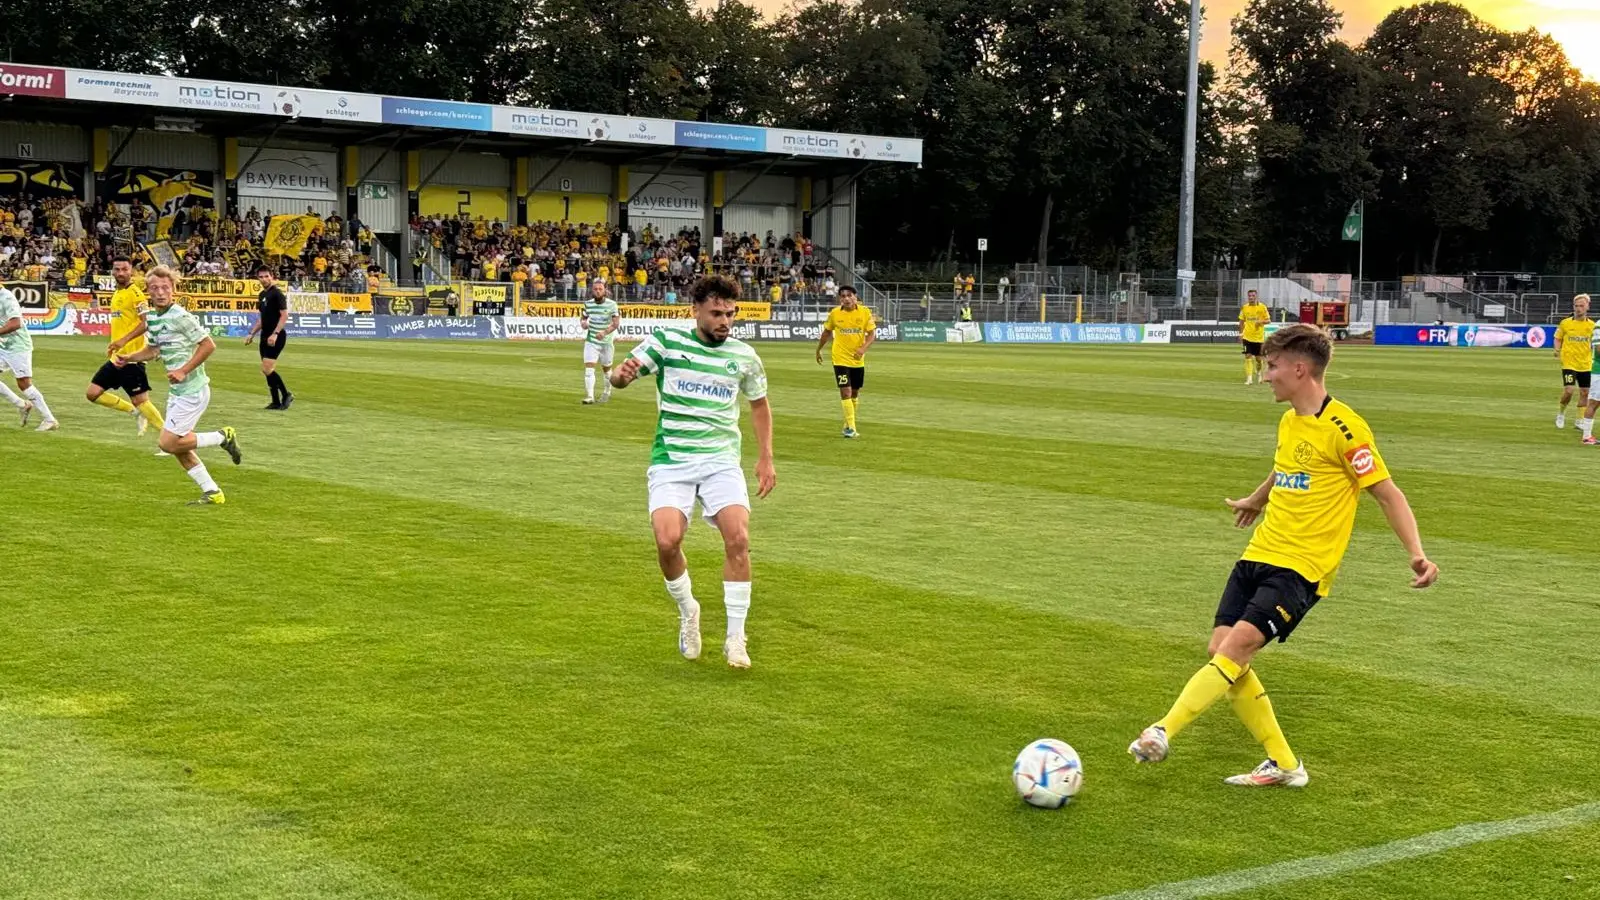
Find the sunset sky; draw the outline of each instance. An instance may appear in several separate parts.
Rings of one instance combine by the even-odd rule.
[[[1550,34],[1562,43],[1573,63],[1592,79],[1600,80],[1600,0],[1457,0],[1478,16],[1503,29],[1518,31],[1533,27]],[[1333,6],[1344,14],[1346,38],[1353,42],[1364,40],[1383,17],[1395,8],[1414,4],[1392,0],[1333,0]],[[1227,23],[1246,5],[1247,0],[1206,0],[1207,26],[1204,34],[1206,58],[1220,61],[1225,59],[1229,40]]]

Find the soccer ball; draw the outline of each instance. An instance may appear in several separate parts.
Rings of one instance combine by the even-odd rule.
[[[1013,783],[1020,797],[1031,806],[1048,809],[1056,809],[1068,804],[1081,788],[1083,781],[1083,768],[1078,753],[1067,743],[1052,739],[1039,739],[1028,744],[1019,754],[1013,768]]]

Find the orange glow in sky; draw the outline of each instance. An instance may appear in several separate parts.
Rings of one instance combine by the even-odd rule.
[[[1573,64],[1591,79],[1600,80],[1600,0],[1456,0],[1478,16],[1503,30],[1522,31],[1532,27],[1549,34],[1561,42]],[[1344,15],[1345,38],[1353,43],[1363,41],[1392,9],[1414,4],[1395,0],[1332,0],[1332,5]],[[1219,61],[1225,60],[1229,41],[1228,23],[1245,7],[1247,0],[1212,0],[1206,3],[1207,19],[1204,49],[1207,58]]]

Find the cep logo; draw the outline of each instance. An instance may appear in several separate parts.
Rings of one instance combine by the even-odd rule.
[[[1373,473],[1376,468],[1376,460],[1373,452],[1368,444],[1364,443],[1349,450],[1345,455],[1353,470],[1359,476],[1365,476]]]
[[[1311,483],[1311,475],[1305,472],[1289,473],[1274,471],[1274,487],[1282,489],[1296,491],[1309,491]]]

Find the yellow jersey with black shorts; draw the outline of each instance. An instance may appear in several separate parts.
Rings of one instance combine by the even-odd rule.
[[[1259,303],[1245,304],[1240,310],[1241,336],[1245,355],[1260,356],[1262,352],[1262,345],[1265,339],[1265,326],[1272,319],[1266,305]]]
[[[1327,596],[1350,539],[1361,492],[1391,477],[1366,422],[1347,405],[1328,396],[1316,415],[1302,416],[1289,409],[1280,420],[1274,457],[1273,483],[1263,517],[1225,587],[1215,623],[1219,626],[1247,620],[1269,637],[1284,641],[1318,599]]]
[[[1576,386],[1587,391],[1591,384],[1590,374],[1594,358],[1592,342],[1595,332],[1596,320],[1586,318],[1581,320],[1569,318],[1560,321],[1555,335],[1560,342],[1560,362],[1562,370],[1562,382],[1564,386]]]
[[[859,303],[854,310],[848,311],[839,306],[831,310],[824,324],[824,330],[833,333],[831,358],[838,386],[859,389],[864,385],[864,359],[856,355],[864,346],[868,335],[872,334],[876,327],[875,319],[870,309]]]
[[[112,341],[123,340],[143,323],[144,314],[149,308],[147,296],[143,288],[134,284],[113,291],[110,303],[110,332]],[[106,391],[123,390],[130,398],[151,392],[144,363],[127,363],[119,368],[108,359],[91,379],[91,383]],[[125,357],[146,349],[147,339],[142,335],[125,343],[118,352]]]

